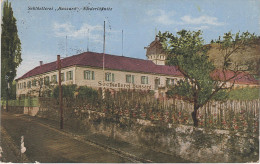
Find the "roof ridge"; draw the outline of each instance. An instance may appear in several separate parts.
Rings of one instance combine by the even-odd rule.
[[[66,57],[60,60],[68,59],[69,58],[78,56],[83,55],[87,53],[90,53],[102,55],[103,53],[98,52],[86,51],[87,52],[83,52],[79,54],[77,54],[70,56]],[[127,58],[139,60],[143,60],[146,61],[154,63],[152,61],[144,59],[137,58],[133,57],[125,56],[116,55],[107,53],[104,54],[106,55],[115,56],[116,57]],[[52,63],[51,61],[50,63]],[[47,62],[46,64],[48,64]]]
[[[139,60],[142,60],[150,62],[154,63],[152,61],[144,59],[137,58],[133,57],[125,56],[116,55],[105,53],[105,55],[115,56],[116,57],[127,58]],[[104,53],[97,53],[102,55]],[[96,52],[91,52],[94,53]],[[86,53],[85,51],[84,53]],[[90,52],[90,51],[89,50],[89,52]]]

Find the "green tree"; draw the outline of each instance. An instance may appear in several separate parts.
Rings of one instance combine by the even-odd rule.
[[[259,42],[260,37],[255,35],[248,32],[239,33],[233,34],[230,32],[227,33],[226,32],[222,38],[220,37],[216,40],[211,43],[216,44],[217,44],[220,53],[219,55],[222,62],[222,63],[221,67],[222,71],[227,70],[231,70],[237,73],[239,73],[247,71],[251,71],[255,69],[255,65],[253,68],[252,64],[247,62],[248,61],[240,62],[233,62],[235,61],[231,60],[239,54],[242,54],[249,50],[248,48],[251,47],[255,47]]]
[[[2,23],[1,44],[1,97],[3,97],[8,101],[11,89],[15,91],[16,90],[11,88],[12,84],[13,81],[16,75],[16,70],[22,60],[21,57],[21,44],[20,40],[18,36],[18,32],[16,24],[16,20],[14,16],[13,15],[13,11],[11,5],[12,4],[7,1],[4,2],[3,11]]]
[[[219,100],[224,99],[227,97],[226,91],[233,87],[234,83],[228,88],[226,84],[231,80],[236,78],[242,70],[242,67],[234,66],[232,72],[232,76],[226,76],[227,69],[231,69],[229,64],[232,62],[230,58],[232,54],[237,51],[243,51],[243,46],[248,46],[249,41],[253,39],[255,36],[248,33],[243,33],[242,35],[236,34],[236,38],[232,39],[232,35],[230,33],[226,33],[222,39],[220,38],[216,41],[211,41],[220,44],[221,51],[226,52],[225,56],[223,60],[223,65],[220,73],[225,77],[221,79],[217,78],[213,78],[212,74],[215,70],[213,63],[209,61],[207,53],[211,45],[204,45],[204,41],[201,36],[202,32],[201,31],[193,32],[184,30],[180,30],[175,37],[172,33],[167,32],[163,33],[159,32],[160,41],[164,49],[168,56],[166,61],[167,65],[177,66],[178,70],[183,74],[184,78],[171,88],[168,93],[172,95],[177,95],[190,102],[193,103],[193,111],[191,114],[194,124],[194,126],[198,126],[199,121],[197,117],[197,111],[202,107],[209,101],[213,99]],[[241,48],[236,48],[236,45],[240,45]]]

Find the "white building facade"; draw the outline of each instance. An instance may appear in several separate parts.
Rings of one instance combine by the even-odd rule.
[[[164,94],[166,87],[175,83],[182,78],[181,74],[175,67],[169,66],[165,66],[166,55],[162,53],[160,45],[158,40],[155,40],[148,46],[146,55],[148,60],[139,59],[92,52],[86,52],[81,54],[68,57],[61,60],[61,73],[62,85],[76,84],[78,86],[87,86],[96,89],[102,88],[115,90],[124,89],[154,90],[158,97],[160,91],[162,95]],[[24,95],[31,95],[36,96],[41,91],[52,88],[58,84],[58,77],[57,62],[43,64],[40,61],[41,65],[28,72],[21,77],[17,79],[17,97]],[[104,70],[103,67],[103,60],[104,62]]]

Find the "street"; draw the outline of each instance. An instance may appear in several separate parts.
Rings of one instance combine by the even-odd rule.
[[[70,137],[58,132],[58,131],[38,123],[34,122],[33,123],[29,120],[23,119],[19,117],[10,114],[2,113],[1,119],[3,128],[12,139],[17,148],[20,147],[21,141],[21,136],[24,136],[24,144],[26,148],[25,154],[30,162],[42,162],[46,163],[53,162],[90,162],[88,163],[97,162],[107,162],[111,163],[118,162],[132,162],[127,160],[112,153],[86,143],[81,142],[70,138]],[[6,162],[19,162],[15,159],[6,159]],[[11,158],[13,158],[12,154],[8,153]],[[4,146],[2,151],[5,152]],[[20,162],[24,161],[19,161]]]
[[[78,163],[82,162],[91,163],[133,163],[164,162],[190,162],[176,156],[154,151],[150,149],[136,146],[121,141],[117,141],[101,135],[95,134],[81,134],[76,132],[72,129],[68,130],[60,130],[57,123],[42,119],[21,114],[14,114],[2,112],[1,117],[1,146],[3,151],[2,155],[1,162],[38,162],[45,163],[64,162],[68,163],[71,162]],[[21,147],[21,137],[24,136],[24,145],[26,149],[25,153],[21,155],[20,151]],[[63,129],[69,129],[66,125]]]

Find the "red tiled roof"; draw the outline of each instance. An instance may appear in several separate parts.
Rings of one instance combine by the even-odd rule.
[[[138,72],[149,73],[160,74],[177,76],[181,76],[182,74],[173,66],[156,65],[152,61],[134,58],[105,54],[105,69],[119,70],[122,71]],[[80,54],[61,59],[61,63],[62,67],[63,68],[71,66],[88,66],[102,68],[103,66],[103,53],[86,52],[81,54]],[[56,70],[57,69],[56,62],[57,61],[45,64],[41,65],[43,66],[38,66],[26,73],[24,75],[17,79],[17,80],[26,78],[37,75]]]
[[[211,77],[215,80],[224,81],[230,79],[232,79],[228,81],[231,82],[235,82],[235,84],[253,84],[258,85],[259,83],[253,76],[245,72],[237,72],[236,75],[234,71],[226,70],[223,74],[223,71],[219,70],[215,70],[211,73]]]
[[[109,69],[123,71],[137,72],[146,73],[159,74],[175,76],[182,76],[182,75],[175,66],[157,65],[152,62],[152,61],[134,58],[105,54],[105,69]],[[102,68],[103,66],[103,53],[88,52],[84,52],[84,53],[68,57],[61,60],[62,69],[63,68],[71,66],[89,66],[93,67]],[[16,80],[22,79],[41,74],[56,70],[57,68],[56,61],[49,63],[41,65],[43,66],[38,66],[26,73],[22,76]],[[239,76],[229,81],[233,83],[234,79],[236,84],[258,84],[258,82],[253,76],[243,72],[242,72],[237,75]],[[223,72],[219,70],[214,70],[211,75],[214,80],[221,80],[221,81],[225,80]],[[235,73],[231,71],[226,71],[225,75],[227,79],[231,78]]]

